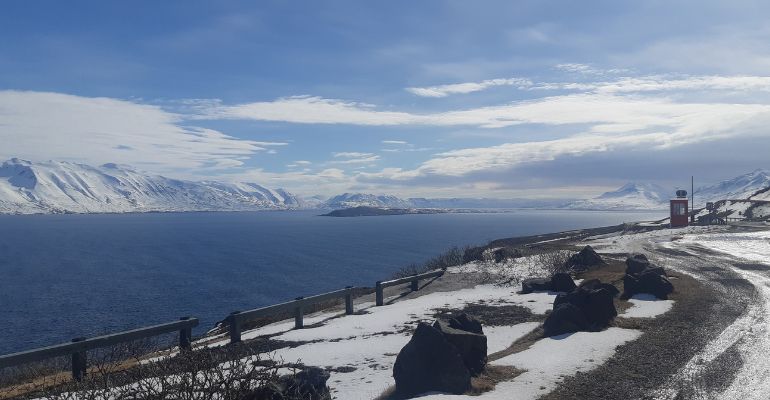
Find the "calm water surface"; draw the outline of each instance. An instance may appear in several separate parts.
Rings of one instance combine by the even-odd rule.
[[[315,212],[190,213],[103,215],[64,215],[0,216],[0,354],[67,341],[76,336],[85,336],[170,321],[187,314],[201,318],[200,333],[234,310],[243,310],[352,285],[372,286],[376,280],[384,279],[403,266],[428,259],[454,245],[482,244],[494,239],[663,218],[662,213],[562,211],[527,211],[489,214],[448,214],[347,218],[318,217]]]

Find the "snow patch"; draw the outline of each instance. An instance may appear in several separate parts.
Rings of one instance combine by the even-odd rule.
[[[636,294],[629,299],[628,302],[634,305],[618,316],[629,318],[653,318],[668,312],[672,307],[675,301],[671,300],[662,300],[650,294]]]

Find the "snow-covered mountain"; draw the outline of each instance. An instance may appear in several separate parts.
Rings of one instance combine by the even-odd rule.
[[[604,193],[596,198],[576,201],[567,205],[566,208],[575,209],[598,210],[647,210],[668,209],[668,200],[671,196],[672,190],[667,190],[661,186],[649,183],[629,183],[616,190]]]
[[[302,204],[295,196],[281,189],[269,189],[254,183],[227,183],[207,181],[200,182],[172,179],[161,176],[143,173],[126,166],[107,164],[97,167],[77,163],[52,161],[39,163],[14,158],[0,165],[0,213],[81,213],[106,212],[191,211],[234,211],[301,208]]]
[[[667,190],[657,185],[646,183],[641,184],[635,183],[629,183],[615,191],[605,193],[593,199],[583,200],[570,203],[566,208],[579,209],[606,210],[648,210],[665,209],[669,207],[668,200],[674,196],[675,189]],[[695,190],[696,207],[700,207],[707,202],[715,202],[728,199],[733,200],[740,199],[763,200],[770,200],[770,172],[759,169],[749,173],[711,185],[700,187]]]
[[[758,169],[753,172],[720,182],[714,185],[699,188],[695,190],[696,201],[715,201],[727,199],[746,199],[750,197],[760,190],[770,187],[770,171]],[[756,200],[762,200],[762,198],[756,198]]]
[[[379,195],[360,193],[346,193],[332,197],[324,203],[325,208],[338,209],[360,207],[401,208],[408,208],[412,207],[411,203],[403,199],[390,195]]]

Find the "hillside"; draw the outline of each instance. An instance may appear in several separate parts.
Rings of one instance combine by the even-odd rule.
[[[234,211],[299,208],[302,204],[295,196],[281,189],[269,189],[255,183],[227,183],[208,181],[199,182],[174,179],[143,173],[126,166],[107,164],[98,167],[68,162],[53,162],[35,163],[14,158],[0,165],[0,213],[28,214],[35,213],[113,213],[163,211]]]

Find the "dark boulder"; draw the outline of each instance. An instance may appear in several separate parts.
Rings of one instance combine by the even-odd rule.
[[[449,319],[448,322],[449,326],[453,328],[475,333],[479,334],[483,334],[483,329],[481,323],[473,317],[469,316],[464,312],[456,317]]]
[[[647,293],[652,294],[661,299],[667,299],[669,294],[674,290],[672,283],[668,279],[665,270],[661,267],[654,267],[645,256],[641,254],[634,254],[626,260],[627,267],[624,279],[624,292],[622,298],[627,299],[638,293]]]
[[[567,263],[568,267],[574,270],[585,270],[598,265],[604,264],[604,262],[599,254],[589,245],[587,245],[579,252],[570,257]]]
[[[557,305],[554,309],[548,316],[543,325],[545,336],[552,336],[584,330],[588,329],[590,325],[583,311],[578,307],[569,303],[566,303]]]
[[[641,254],[633,254],[626,259],[626,263],[627,267],[626,272],[628,274],[636,274],[641,272],[647,269],[651,266],[649,261],[645,255]]]
[[[660,274],[653,269],[634,275],[627,274],[624,278],[624,291],[623,298],[629,298],[638,293],[647,293],[652,294],[660,299],[667,299],[669,294],[673,292],[674,288],[673,285],[666,276]]]
[[[522,252],[518,249],[514,248],[502,247],[504,248],[497,249],[492,252],[492,256],[495,262],[501,262],[506,260],[511,259],[522,257]]]
[[[457,394],[461,394],[471,388],[471,375],[456,347],[450,343],[441,331],[425,323],[420,323],[409,342],[405,345],[397,356],[393,370],[393,374],[396,384],[396,392],[401,397],[410,397],[426,392],[437,391]]]
[[[569,292],[573,290],[577,287],[570,275],[566,273],[556,273],[551,279],[551,290],[559,292]]]
[[[434,323],[433,327],[441,331],[447,341],[453,345],[459,353],[465,366],[472,375],[480,373],[485,367],[487,360],[487,337],[483,334],[451,327],[448,322],[438,320]]]
[[[530,278],[522,281],[522,287],[521,294],[527,294],[532,293],[538,291],[553,291],[552,283],[551,279],[545,278]]]
[[[603,286],[590,290],[585,304],[582,309],[587,319],[591,325],[590,329],[596,331],[600,330],[608,326],[612,319],[617,316],[617,311],[614,302],[614,298],[617,294],[617,289],[611,290]]]
[[[587,290],[594,290],[602,288],[614,294],[612,296],[617,296],[620,292],[615,286],[609,283],[604,283],[597,279],[592,279],[588,280],[584,280],[578,287]]]
[[[641,272],[644,273],[652,273],[663,276],[667,276],[667,275],[663,267],[651,267]]]
[[[587,322],[586,330],[596,331],[600,330],[609,325],[612,319],[617,316],[617,311],[614,304],[614,298],[619,294],[619,290],[609,283],[603,283],[597,279],[585,280],[572,292],[559,294],[554,301],[554,310],[564,304],[569,304],[580,309]]]

